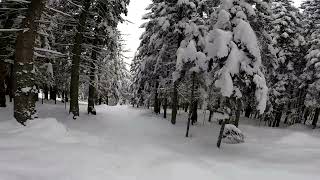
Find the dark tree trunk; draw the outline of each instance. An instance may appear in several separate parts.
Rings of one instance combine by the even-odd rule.
[[[208,122],[211,122],[212,120],[213,112],[214,114],[213,110],[210,110],[209,118]]]
[[[62,91],[62,101],[64,104],[65,100],[65,91]]]
[[[185,112],[188,112],[188,107],[189,107],[188,103],[186,103],[184,109]]]
[[[33,90],[35,91],[34,95],[34,99],[37,103],[39,100],[39,96],[38,98],[39,90],[37,86],[34,86],[37,88]]]
[[[159,83],[157,81],[155,89],[154,105],[154,111],[156,114],[160,113],[160,105],[158,95],[159,97],[158,90]]]
[[[217,143],[217,147],[220,148],[221,146],[222,139],[223,137],[223,133],[225,128],[226,120],[223,120],[221,126],[218,139]]]
[[[6,107],[6,97],[5,84],[4,80],[0,80],[0,107]]]
[[[33,67],[33,50],[35,43],[35,39],[39,23],[35,22],[35,21],[40,19],[46,1],[42,0],[32,0],[28,8],[26,17],[23,22],[22,28],[28,30],[19,32],[17,38],[16,46],[15,69],[15,82],[16,88],[15,92],[14,109],[14,116],[18,122],[24,125],[26,121],[31,119],[35,113],[35,109],[34,92],[33,88],[35,84],[34,80]]]
[[[320,108],[316,108],[312,123],[312,125],[315,129],[319,118],[320,110]]]
[[[5,81],[7,74],[7,67],[6,63],[0,61],[0,107],[6,107],[6,94]]]
[[[99,105],[102,105],[103,99],[100,95],[99,100]]]
[[[304,120],[304,124],[306,124],[306,122],[310,113],[310,112],[309,108],[306,108],[305,111],[304,116],[303,114]]]
[[[14,74],[13,76],[14,72],[14,66],[12,63],[10,66],[10,76],[8,76],[9,80],[8,78],[7,85],[7,93],[9,96],[10,103],[11,102],[13,102],[14,94]]]
[[[276,112],[276,113],[274,122],[272,126],[275,127],[279,127],[280,125],[280,123],[282,115],[282,109]]]
[[[91,1],[92,0],[85,0],[84,3],[83,9],[80,14],[79,21],[77,28],[77,32],[75,38],[73,49],[72,54],[73,52],[72,63],[71,73],[70,92],[70,108],[69,112],[73,114],[75,120],[78,115],[79,117],[79,105],[78,101],[79,91],[79,77],[81,53],[82,51],[81,45],[83,41],[83,33],[85,29],[85,25]]]
[[[94,107],[95,105],[95,86],[94,88],[95,80],[95,66],[94,62],[91,61],[90,66],[90,78],[89,89],[88,106],[88,114],[92,113],[90,114],[96,115],[96,112]],[[97,54],[95,50],[92,50],[92,54],[91,56],[92,60],[97,60]],[[93,44],[95,47],[97,44],[97,40],[96,38]],[[101,106],[101,96],[99,99],[99,103]]]
[[[191,122],[193,126],[197,121],[197,117],[198,117],[197,113],[198,105],[198,101],[194,101],[194,103],[192,105],[192,112],[191,119],[192,121]]]
[[[172,103],[172,107],[171,122],[173,125],[176,124],[176,119],[178,108],[178,102],[179,104],[178,99],[178,81],[175,81],[173,85],[173,90]]]
[[[56,105],[57,93],[57,87],[55,86],[51,87],[50,88],[50,100],[53,100],[55,103]]]
[[[250,116],[252,112],[252,108],[249,104],[245,110],[245,117],[250,118]]]
[[[192,75],[192,84],[190,100],[191,104],[188,117],[187,128],[186,133],[186,137],[189,137],[190,124],[191,122],[193,109],[192,111],[192,104],[194,103],[194,99],[195,83],[195,72],[193,72]]]
[[[95,35],[95,39],[93,41],[93,47],[91,56],[92,60],[90,63],[90,79],[89,88],[88,107],[88,113],[90,113],[96,115],[96,111],[94,107],[95,101],[95,94],[96,96],[95,89],[95,77],[96,71],[95,62],[93,61],[97,61],[97,52],[100,50],[95,47],[97,46],[99,40],[97,35]],[[99,26],[95,27],[95,34],[98,34],[99,32]],[[100,94],[99,101],[99,105],[103,104],[102,103],[102,98]],[[97,24],[100,24],[101,21],[101,17],[98,17]]]
[[[4,81],[5,81],[6,87],[6,95],[9,95],[9,98],[10,102],[13,102],[14,90],[13,83],[14,85],[14,77],[13,79],[14,71],[14,64],[10,64],[5,62],[0,62],[0,79]],[[12,11],[12,12],[5,13],[8,15],[5,21],[3,28],[6,29],[11,29],[15,23],[15,19],[16,13]],[[11,51],[9,47],[12,46],[12,42],[11,38],[3,38],[0,45],[1,47],[1,51],[3,51],[3,54],[11,54]],[[3,32],[1,33],[2,37],[10,37],[12,34],[12,32]],[[15,54],[14,53],[7,58],[9,59],[14,59]],[[19,8],[22,6],[20,5],[14,5],[13,7]]]
[[[236,116],[234,125],[237,127],[239,126],[239,122],[242,108],[242,104],[240,99],[236,99],[237,107],[236,112]]]
[[[167,98],[164,98],[163,108],[164,110],[164,118],[167,118]]]
[[[49,98],[49,90],[47,85],[44,85],[43,94],[44,92],[44,99],[48,100]]]

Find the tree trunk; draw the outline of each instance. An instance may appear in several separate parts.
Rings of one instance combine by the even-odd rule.
[[[280,123],[282,115],[282,109],[280,109],[280,110],[276,112],[275,119],[273,125],[273,127],[279,127],[280,125]]]
[[[189,137],[189,132],[190,126],[192,115],[192,107],[193,107],[192,105],[194,101],[194,97],[195,85],[195,72],[193,72],[192,75],[192,83],[191,94],[191,98],[190,100],[191,104],[189,112],[188,119],[186,134],[186,137]]]
[[[7,65],[3,62],[0,61],[0,107],[6,107],[6,94],[5,81],[7,74]]]
[[[188,103],[186,103],[184,109],[185,112],[188,112],[188,107],[189,107]]]
[[[160,108],[159,110],[160,104],[159,106],[160,102],[159,104],[158,92],[158,88],[159,84],[157,81],[155,89],[154,105],[154,111],[156,114],[160,113]]]
[[[316,108],[312,123],[312,125],[315,129],[319,118],[320,110],[320,108]]]
[[[102,105],[103,99],[100,95],[99,100],[99,105]]]
[[[13,79],[14,71],[14,64],[12,63],[0,62],[0,72],[0,79],[4,80],[5,81],[7,86],[6,90],[6,94],[9,95],[10,102],[13,102],[14,90],[14,86],[13,88],[14,82],[14,77]],[[16,18],[15,19],[16,13],[12,12],[8,12],[3,28],[5,29],[9,29],[13,28]],[[14,45],[13,44],[11,38],[3,38],[5,39],[1,39],[1,45],[3,49],[0,50],[4,51],[3,54],[11,54],[10,46]],[[10,37],[12,34],[12,32],[3,32],[1,33],[2,37]],[[15,56],[15,51],[13,54],[6,58],[14,60]],[[15,8],[20,8],[22,4],[18,4],[13,6]],[[4,78],[6,79],[1,79]]]
[[[191,122],[193,126],[197,121],[197,117],[198,117],[197,113],[198,105],[198,101],[194,101],[194,102],[191,107],[192,107],[192,112],[191,119],[192,121]]]
[[[16,45],[15,69],[15,83],[16,87],[15,91],[14,110],[14,116],[18,122],[24,125],[26,121],[31,119],[35,113],[34,89],[33,88],[35,84],[34,82],[33,65],[33,51],[35,43],[35,39],[39,23],[35,22],[35,21],[40,19],[46,1],[42,0],[32,0],[28,8],[26,17],[23,22],[22,28],[26,30],[18,33]]]
[[[210,110],[209,118],[208,122],[211,122],[212,121],[213,111],[214,110]]]
[[[167,116],[167,99],[165,96],[163,105],[164,113],[164,117],[166,120]]]
[[[252,108],[249,104],[245,110],[245,117],[250,118],[250,117],[252,110]]]
[[[175,81],[173,85],[174,86],[173,89],[172,103],[172,107],[171,122],[173,125],[176,124],[176,119],[178,108],[178,102],[179,104],[178,99],[178,81]]]
[[[50,88],[50,100],[53,100],[55,103],[56,105],[57,93],[57,87],[55,86],[51,87]]]
[[[8,76],[7,87],[7,94],[8,92],[10,102],[13,102],[14,94],[14,74],[13,76],[14,72],[14,66],[12,63],[10,66],[10,76]]]
[[[226,120],[223,120],[221,126],[219,135],[217,143],[217,147],[220,148],[223,136],[224,128],[225,128]]]
[[[240,99],[236,99],[237,107],[236,111],[236,115],[234,124],[237,128],[239,126],[239,122],[242,108],[242,104]]]
[[[62,91],[62,101],[64,104],[65,100],[65,91]]]
[[[88,114],[92,113],[90,114],[96,115],[96,112],[94,107],[95,105],[95,72],[95,66],[94,62],[91,61],[90,64],[90,78],[89,89],[88,106]],[[95,50],[95,49],[92,50],[92,54],[91,56],[92,60],[97,60],[97,54]],[[97,39],[95,39],[93,45],[94,46],[98,45],[97,44]],[[101,102],[101,96],[99,99],[99,105]]]
[[[304,124],[306,124],[306,122],[310,113],[310,109],[308,108],[306,108],[303,116],[304,118]]]
[[[44,85],[43,91],[44,95],[44,99],[48,100],[49,98],[49,90],[47,85]]]
[[[6,107],[6,97],[5,84],[4,80],[0,80],[0,107]]]
[[[79,105],[78,101],[79,91],[79,77],[81,53],[82,51],[81,45],[83,41],[83,33],[85,29],[85,25],[91,1],[92,0],[85,0],[83,8],[80,15],[79,22],[77,28],[77,32],[75,38],[73,49],[72,54],[73,52],[72,63],[71,72],[70,93],[70,108],[69,112],[73,114],[75,120],[78,115],[79,117]]]

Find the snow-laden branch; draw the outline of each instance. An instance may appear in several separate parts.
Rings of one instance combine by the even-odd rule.
[[[72,17],[72,15],[65,13],[61,11],[48,6],[45,7],[50,10],[58,13],[69,17]]]
[[[7,0],[4,2],[11,2],[24,3],[31,3],[31,1],[23,0]]]
[[[66,55],[60,52],[52,50],[41,48],[34,48],[34,50],[42,52],[44,52],[57,55],[62,56],[66,56]]]
[[[14,28],[10,29],[0,29],[0,32],[17,32],[22,31],[26,31],[29,29],[17,29]]]
[[[71,0],[67,0],[69,3],[81,9],[82,11],[83,9],[83,7],[82,6],[75,3]]]

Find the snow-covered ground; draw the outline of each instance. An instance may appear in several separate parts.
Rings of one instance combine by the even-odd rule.
[[[0,109],[0,180],[100,180],[104,179],[113,180],[196,180],[272,180],[311,180],[320,179],[319,169],[320,165],[320,131],[306,129],[297,126],[287,129],[275,129],[243,124],[253,124],[248,120],[241,122],[240,128],[246,135],[246,143],[233,145],[223,144],[221,149],[216,149],[216,142],[219,130],[219,126],[215,123],[202,123],[203,116],[199,114],[200,124],[191,127],[192,138],[185,138],[186,121],[185,114],[181,114],[175,127],[168,121],[146,109],[138,109],[127,106],[121,106],[111,107],[103,105],[97,107],[98,116],[89,116],[85,114],[86,106],[81,104],[81,117],[75,121],[69,116],[63,105],[44,104],[38,106],[40,118],[29,123],[27,127],[21,127],[10,117],[12,108]]]

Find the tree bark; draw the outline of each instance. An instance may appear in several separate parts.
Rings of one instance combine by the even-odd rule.
[[[173,89],[172,103],[172,107],[171,122],[173,125],[176,124],[176,119],[178,108],[178,102],[179,104],[178,99],[178,81],[175,81],[173,85],[174,86]]]
[[[188,112],[188,107],[189,107],[188,103],[185,103],[184,110],[186,112]]]
[[[191,104],[188,117],[187,128],[186,133],[186,137],[189,137],[190,123],[191,123],[192,115],[192,107],[193,107],[192,105],[194,101],[194,97],[195,83],[195,72],[193,72],[192,75],[192,84],[190,100],[191,103],[189,104]]]
[[[49,90],[47,85],[44,85],[43,91],[44,95],[44,99],[48,100],[49,98]]]
[[[237,128],[239,126],[239,122],[242,108],[241,100],[240,99],[236,99],[237,107],[236,111],[236,115],[234,124]]]
[[[167,99],[165,96],[163,105],[164,113],[164,117],[166,120],[167,116]]]
[[[85,25],[90,5],[91,1],[92,0],[85,0],[83,9],[80,15],[78,27],[77,25],[77,32],[75,38],[73,49],[72,54],[73,52],[72,63],[71,73],[70,92],[70,108],[69,112],[73,114],[75,120],[78,115],[79,117],[79,105],[78,101],[79,91],[79,84],[80,64],[81,54],[82,50],[81,45],[83,41],[83,33],[85,29]]]
[[[7,65],[3,62],[0,61],[0,107],[6,107],[6,94],[5,81],[7,74]]]
[[[276,112],[275,119],[273,125],[273,127],[279,127],[280,125],[280,123],[282,115],[282,109],[280,109],[280,110]]]
[[[0,80],[0,107],[6,107],[6,97],[5,84],[4,80]]]
[[[10,102],[13,102],[14,94],[14,88],[15,90],[14,85],[14,65],[12,64],[10,64],[10,76],[8,76],[7,85],[7,93],[9,96],[9,98]]]
[[[159,83],[157,81],[155,89],[154,105],[154,111],[156,114],[160,113],[160,105],[158,95],[159,97],[158,90]]]
[[[306,122],[310,113],[310,109],[306,107],[303,117],[304,117],[304,124],[306,124]]]
[[[217,143],[217,147],[220,148],[221,146],[222,139],[223,137],[223,133],[225,128],[226,120],[223,120],[221,126],[219,135]]]
[[[212,120],[213,112],[213,110],[210,110],[209,117],[208,123],[209,122],[213,121]]]
[[[35,113],[34,89],[33,88],[35,84],[34,81],[33,66],[33,51],[35,43],[35,39],[39,23],[35,22],[35,21],[40,19],[42,12],[44,8],[45,0],[31,0],[31,2],[29,5],[26,17],[23,22],[22,28],[25,30],[18,33],[16,47],[15,68],[15,83],[16,87],[15,91],[14,108],[14,116],[19,123],[25,125],[25,122],[31,119]]]
[[[319,117],[320,112],[320,108],[316,108],[312,123],[313,128],[315,128],[317,124]]]
[[[96,115],[96,112],[94,107],[95,103],[95,67],[96,69],[94,62],[91,61],[90,64],[90,78],[89,89],[88,106],[88,114],[92,113],[90,114]],[[95,48],[93,48],[91,56],[92,60],[97,60],[97,53]],[[93,43],[93,46],[97,46],[97,37],[96,37]],[[99,99],[99,103],[101,106],[101,96]]]
[[[245,117],[250,118],[250,117],[252,110],[252,108],[249,104],[245,110]]]
[[[191,119],[192,121],[191,122],[193,126],[197,121],[198,114],[197,113],[198,105],[198,101],[194,101],[194,102],[191,107],[192,107],[192,112]]]

